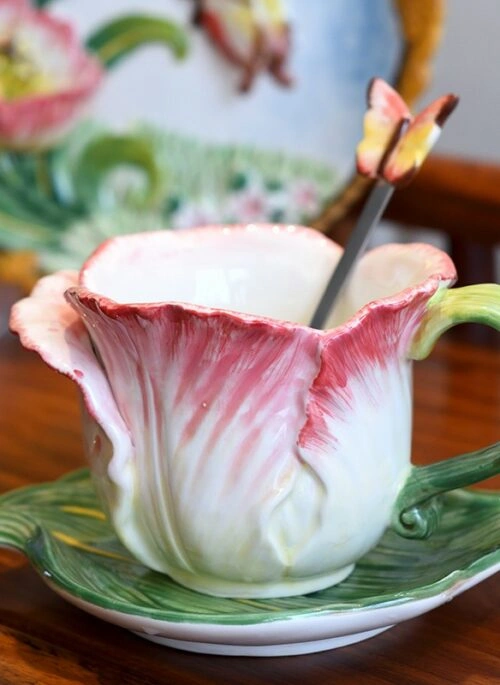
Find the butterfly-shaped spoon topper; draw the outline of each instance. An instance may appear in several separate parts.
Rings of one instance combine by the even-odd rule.
[[[380,180],[371,191],[355,226],[351,233],[342,256],[325,289],[311,320],[310,326],[317,329],[323,328],[336,300],[348,277],[356,260],[363,249],[370,232],[380,219],[395,188],[409,183],[419,169],[438,138],[444,123],[458,103],[458,97],[451,94],[439,97],[414,118],[398,93],[379,77],[370,82],[368,89],[368,108],[364,118],[364,137],[358,146],[356,158],[358,172],[365,176]]]
[[[359,173],[367,177],[380,179],[394,186],[406,185],[417,172],[440,135],[444,123],[458,103],[458,97],[450,94],[438,98],[413,118],[406,104],[397,92],[382,79],[376,78],[369,83],[367,96],[368,108],[364,118],[364,136],[357,149],[357,168]]]

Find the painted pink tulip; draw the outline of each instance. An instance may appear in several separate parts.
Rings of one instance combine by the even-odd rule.
[[[376,544],[388,524],[395,499],[410,470],[411,416],[411,364],[407,354],[430,297],[455,279],[454,266],[444,253],[428,245],[388,245],[369,252],[360,260],[324,332],[307,325],[342,249],[310,228],[250,225],[140,234],[113,238],[94,253],[79,273],[66,271],[43,278],[29,297],[14,305],[10,324],[25,346],[38,352],[48,364],[76,381],[84,397],[86,448],[98,487],[119,538],[140,561],[188,586],[209,593],[234,596],[274,596],[310,592],[343,580],[364,553]]]
[[[37,149],[46,147],[54,143],[74,125],[82,110],[96,90],[102,78],[102,68],[97,60],[85,52],[73,31],[72,27],[43,11],[33,9],[27,0],[0,0],[0,143],[6,147],[16,149]]]

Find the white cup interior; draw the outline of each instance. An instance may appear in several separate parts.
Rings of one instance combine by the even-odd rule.
[[[212,227],[179,232],[167,231],[122,236],[106,243],[88,260],[81,273],[80,284],[119,303],[151,303],[170,302],[187,303],[289,321],[308,325],[342,252],[340,247],[314,230],[292,226],[249,225],[244,227]],[[451,264],[444,253],[427,245],[388,245],[368,253],[356,264],[349,281],[327,323],[327,328],[340,324],[369,302],[394,295],[425,280],[429,276],[439,274]]]
[[[293,227],[272,227],[250,226],[243,228],[207,228],[194,231],[153,233],[124,237],[114,241],[92,257],[84,268],[81,283],[91,290],[121,303],[183,302],[307,324],[317,302],[341,254],[340,248],[315,231]]]

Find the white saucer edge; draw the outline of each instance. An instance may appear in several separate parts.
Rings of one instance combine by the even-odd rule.
[[[369,639],[392,627],[387,626],[354,634],[325,639],[285,644],[265,645],[242,645],[193,642],[172,639],[136,632],[135,635],[161,645],[185,651],[212,655],[227,656],[271,657],[295,656],[332,650]]]
[[[238,625],[211,624],[165,621],[107,609],[77,597],[62,589],[45,577],[47,584],[59,595],[73,605],[103,620],[127,629],[151,641],[189,651],[223,655],[238,655],[273,656],[312,653],[351,644],[372,637],[396,624],[421,615],[445,603],[496,573],[500,570],[500,562],[465,580],[459,579],[451,588],[430,597],[386,605],[332,612],[321,615],[309,615]]]

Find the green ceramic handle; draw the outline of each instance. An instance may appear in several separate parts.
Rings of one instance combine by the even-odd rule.
[[[500,442],[484,449],[423,467],[413,467],[409,477],[398,497],[393,513],[392,526],[403,537],[417,538],[427,538],[435,529],[438,523],[440,505],[438,495],[448,491],[474,484],[500,473]],[[412,346],[410,357],[417,360],[425,358],[429,354],[440,335],[456,324],[467,322],[484,323],[500,331],[500,285],[492,284],[484,284],[449,290],[443,288],[431,299]]]

